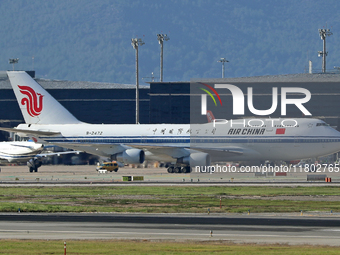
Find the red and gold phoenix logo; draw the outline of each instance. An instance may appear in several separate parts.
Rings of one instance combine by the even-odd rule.
[[[26,86],[22,86],[18,85],[19,89],[22,94],[27,96],[28,97],[24,97],[21,101],[21,105],[26,105],[28,114],[33,117],[39,116],[43,108],[43,95],[39,94],[41,93],[37,93],[30,87]]]

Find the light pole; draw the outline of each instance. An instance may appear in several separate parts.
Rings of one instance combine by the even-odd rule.
[[[138,76],[139,78],[138,71],[138,47],[144,45],[145,43],[141,40],[143,39],[137,38],[132,38],[131,41],[131,43],[133,47],[136,51],[136,124],[140,123],[139,122],[139,83]]]
[[[225,64],[224,66],[225,62],[230,62],[224,58],[221,58],[221,59],[216,62],[221,62],[222,64],[222,78],[225,78]]]
[[[330,29],[319,29],[319,33],[321,38],[323,41],[323,51],[318,51],[318,55],[319,57],[322,56],[322,73],[325,73],[326,71],[326,58],[327,54],[326,49],[326,36],[329,36],[333,34],[334,33],[330,32]]]
[[[160,46],[161,44],[160,60],[160,82],[164,81],[163,80],[163,42],[166,41],[170,40],[170,38],[165,34],[157,34],[157,41],[158,39]]]
[[[20,58],[15,58],[17,59],[9,59],[9,64],[12,64],[13,66],[13,72],[14,70],[14,65],[18,63],[19,59]]]

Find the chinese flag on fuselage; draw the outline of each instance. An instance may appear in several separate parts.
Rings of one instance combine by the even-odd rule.
[[[276,131],[276,135],[286,134],[285,133],[285,128],[277,128]]]

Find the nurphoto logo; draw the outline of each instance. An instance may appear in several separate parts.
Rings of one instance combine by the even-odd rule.
[[[281,87],[281,115],[286,117],[286,106],[289,104],[295,105],[305,116],[309,116],[313,115],[302,105],[307,102],[311,99],[311,95],[310,91],[304,88],[296,87]],[[214,88],[207,84],[202,84],[212,90],[219,100],[222,107],[222,101],[219,95],[215,89],[227,89],[231,92],[233,100],[233,115],[244,115],[245,110],[244,105],[245,97],[241,89],[234,85],[230,84],[215,84]],[[278,88],[273,86],[272,90],[272,104],[270,108],[265,110],[260,110],[256,109],[253,105],[253,88],[248,86],[247,91],[247,104],[249,111],[255,115],[260,116],[267,116],[275,112],[278,106]],[[213,100],[216,106],[217,106],[216,100],[211,92],[206,89],[200,88],[208,94],[201,94],[201,114],[206,116],[207,110],[207,95],[209,95]],[[288,93],[301,94],[306,96],[302,98],[287,98]]]

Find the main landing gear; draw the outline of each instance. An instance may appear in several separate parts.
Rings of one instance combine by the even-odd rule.
[[[30,159],[27,163],[28,168],[29,166],[29,172],[37,172],[39,167],[43,164],[42,163],[40,159],[38,158],[36,158],[32,159],[34,158]]]
[[[191,171],[191,167],[189,166],[185,166],[181,167],[181,166],[170,165],[167,169],[168,173],[190,173]]]

